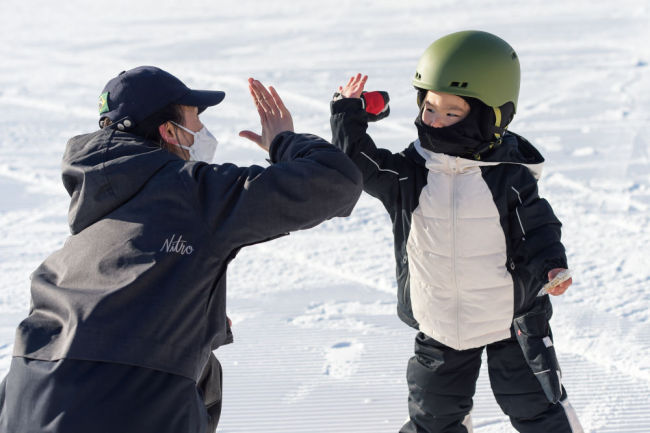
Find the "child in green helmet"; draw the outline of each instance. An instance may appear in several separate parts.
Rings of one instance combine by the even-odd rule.
[[[549,324],[552,311],[548,294],[561,296],[571,283],[558,220],[547,201],[539,197],[537,185],[544,159],[525,138],[505,130],[516,112],[520,72],[517,54],[505,41],[487,32],[465,31],[443,36],[428,47],[418,64],[413,82],[416,89],[419,112],[415,122],[419,138],[398,154],[377,147],[366,132],[368,122],[388,115],[388,95],[384,92],[363,92],[368,77],[358,74],[338,89],[331,106],[333,143],[347,153],[363,173],[365,192],[381,200],[391,217],[395,242],[398,290],[398,316],[418,331],[415,341],[415,355],[407,365],[409,419],[401,429],[401,433],[472,432],[470,413],[483,350],[487,350],[488,368],[494,396],[519,432],[582,432],[580,424],[563,388]]]

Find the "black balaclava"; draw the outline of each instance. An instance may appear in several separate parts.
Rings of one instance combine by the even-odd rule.
[[[476,98],[462,97],[470,106],[470,111],[466,118],[457,123],[447,127],[435,128],[425,124],[422,121],[423,104],[415,121],[420,141],[423,148],[439,153],[471,159],[480,160],[492,149],[500,143],[500,139],[496,138],[495,133],[503,134],[503,128],[495,128],[495,117],[494,110]],[[512,117],[512,109],[508,117]]]

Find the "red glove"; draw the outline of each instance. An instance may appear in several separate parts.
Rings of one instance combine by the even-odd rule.
[[[389,101],[389,96],[387,92],[383,91],[373,91],[367,92],[363,91],[361,95],[361,99],[365,110],[368,114],[368,121],[372,122],[380,120],[388,116],[390,112]]]

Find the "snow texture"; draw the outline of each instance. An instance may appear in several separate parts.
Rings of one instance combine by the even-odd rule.
[[[397,151],[415,138],[415,94],[410,81],[420,53],[435,39],[454,30],[479,29],[499,34],[516,48],[522,64],[522,85],[518,114],[510,128],[532,141],[548,159],[540,188],[564,224],[563,233],[575,282],[565,295],[554,299],[553,329],[571,403],[577,411],[586,432],[650,432],[650,70],[650,16],[648,0],[591,1],[535,0],[441,0],[436,2],[347,0],[280,2],[186,0],[181,3],[169,0],[93,2],[82,1],[2,0],[0,88],[0,378],[7,374],[16,326],[29,309],[29,274],[46,256],[62,245],[68,233],[66,218],[68,199],[60,180],[60,159],[68,137],[97,129],[96,102],[104,83],[122,70],[145,64],[157,65],[177,75],[192,87],[225,90],[225,102],[201,115],[204,122],[220,140],[216,161],[264,164],[265,155],[255,145],[236,136],[241,129],[260,129],[247,89],[246,77],[252,76],[276,87],[293,113],[296,130],[330,137],[328,102],[334,90],[356,71],[369,74],[368,90],[387,90],[391,96],[391,116],[368,129],[379,145]],[[397,320],[391,225],[380,203],[364,194],[350,218],[331,220],[312,230],[243,250],[229,269],[228,311],[234,323],[235,343],[216,352],[224,367],[224,406],[219,432],[396,432],[407,415],[406,362],[412,354],[414,331]],[[492,398],[486,371],[481,371],[473,414],[476,433],[514,431]]]

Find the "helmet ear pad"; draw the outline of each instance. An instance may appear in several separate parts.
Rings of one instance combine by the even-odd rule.
[[[477,119],[478,125],[482,139],[486,141],[500,141],[507,127],[514,117],[515,111],[513,102],[508,102],[499,107],[491,107],[487,105],[482,101],[476,98],[467,97],[463,97],[468,103],[474,114],[473,118]]]

